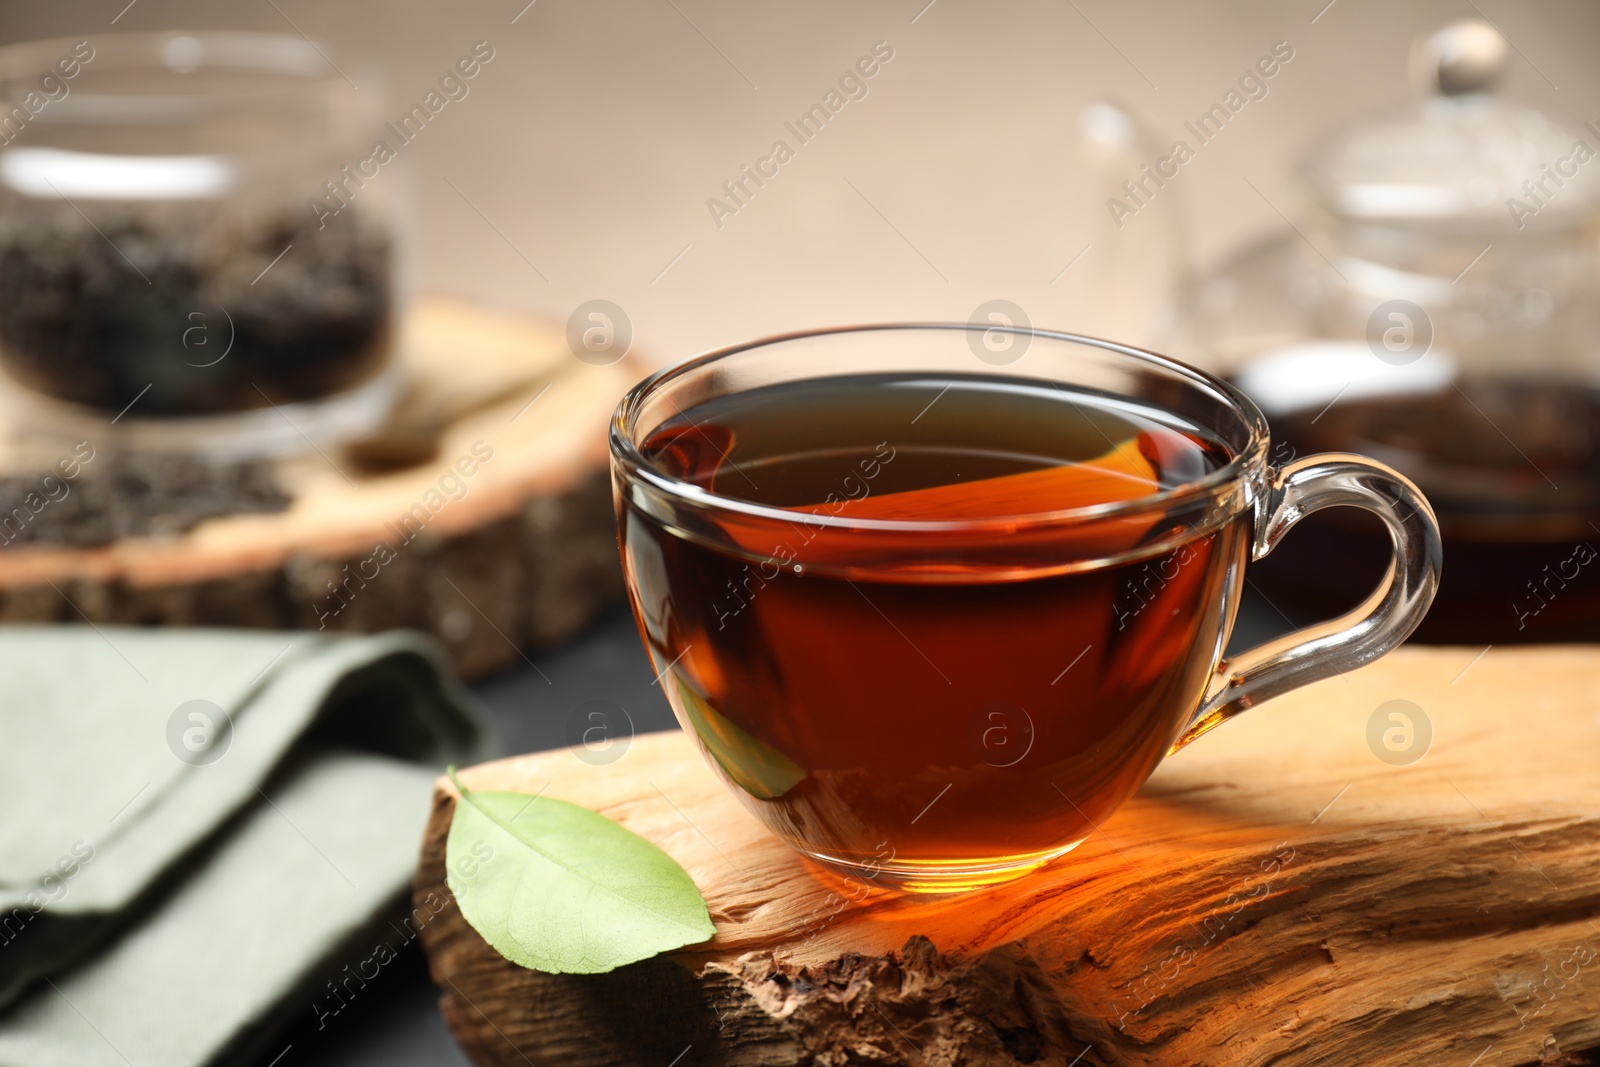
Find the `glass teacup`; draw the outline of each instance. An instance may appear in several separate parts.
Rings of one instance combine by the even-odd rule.
[[[827,330],[779,337],[705,355],[646,378],[621,401],[611,431],[614,484],[626,581],[642,636],[679,721],[750,810],[796,850],[834,869],[918,891],[952,891],[1008,880],[1068,852],[1137,790],[1162,758],[1248,706],[1381,657],[1414,630],[1432,600],[1440,568],[1439,534],[1430,508],[1411,482],[1372,460],[1345,454],[1304,457],[1273,470],[1265,420],[1251,401],[1225,382],[1164,356],[1070,334],[961,325],[894,325]],[[1248,560],[1266,555],[1303,515],[1336,504],[1374,511],[1390,530],[1395,552],[1387,576],[1359,610],[1224,660]]]

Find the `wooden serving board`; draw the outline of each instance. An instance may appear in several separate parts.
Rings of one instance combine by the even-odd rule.
[[[1582,1053],[1600,1046],[1600,648],[1573,646],[1510,650],[1404,649],[1355,674],[1314,685],[1247,713],[1168,760],[1141,792],[1075,852],[1019,882],[950,898],[860,892],[811,867],[762,829],[706,767],[688,736],[640,736],[617,763],[595,767],[564,750],[487,763],[461,775],[472,789],[540,792],[594,808],[661,845],[689,871],[705,896],[718,932],[710,943],[598,976],[555,976],[522,969],[497,956],[464,922],[444,886],[444,847],[456,794],[440,780],[415,885],[424,941],[446,1019],[476,1064],[606,1065],[1126,1065],[1324,1067],[1438,1064],[1479,1067],[1596,1063]],[[1413,702],[1432,725],[1431,748],[1410,766],[1380,760],[1367,740],[1373,711],[1395,699]]]
[[[523,660],[530,650],[568,638],[622,592],[605,455],[608,419],[620,396],[645,370],[632,359],[601,367],[580,361],[569,350],[561,324],[438,296],[422,299],[406,314],[398,359],[405,390],[400,415],[444,418],[433,459],[376,474],[327,451],[276,465],[275,476],[292,500],[285,512],[215,517],[178,536],[131,538],[93,549],[30,544],[0,552],[0,621],[78,621],[195,626],[207,625],[368,631],[407,626],[440,636],[460,672],[471,678]],[[465,458],[472,474],[445,483]]]

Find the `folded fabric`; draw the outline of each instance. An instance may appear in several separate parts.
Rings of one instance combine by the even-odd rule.
[[[188,1067],[265,1038],[260,1021],[399,900],[411,875],[433,778],[445,762],[479,760],[489,753],[480,718],[428,639],[403,632],[378,636],[74,627],[0,627],[0,672],[8,691],[0,706],[0,1006],[0,1067]]]

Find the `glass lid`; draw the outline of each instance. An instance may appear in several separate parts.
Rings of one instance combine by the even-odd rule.
[[[1303,162],[1300,175],[1316,202],[1340,220],[1460,233],[1506,234],[1574,228],[1600,211],[1600,134],[1592,124],[1581,126],[1494,94],[1507,61],[1508,43],[1491,25],[1475,19],[1452,23],[1414,45],[1411,61],[1412,76],[1429,96],[1406,111],[1363,122],[1330,139]]]

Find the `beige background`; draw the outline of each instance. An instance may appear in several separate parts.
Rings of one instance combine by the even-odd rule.
[[[1600,5],[1579,2],[1377,3],[1368,0],[1172,3],[1095,0],[991,4],[962,0],[781,4],[699,0],[608,2],[472,0],[436,4],[267,0],[228,4],[162,0],[55,0],[0,8],[0,39],[182,27],[244,27],[308,35],[330,42],[338,65],[369,93],[386,80],[391,114],[418,97],[475,41],[488,40],[498,53],[462,102],[451,104],[405,154],[416,208],[415,279],[565,318],[578,303],[599,296],[625,307],[646,353],[660,362],[764,333],[848,320],[968,317],[979,302],[1002,297],[1022,305],[1034,324],[1139,337],[1149,332],[1144,296],[1160,294],[1164,221],[1152,209],[1115,229],[1080,144],[1078,114],[1087,102],[1113,97],[1141,113],[1164,145],[1280,39],[1296,56],[1161,195],[1160,207],[1186,207],[1199,261],[1209,262],[1296,211],[1291,163],[1330,128],[1411,99],[1404,62],[1411,39],[1453,17],[1487,14],[1515,44],[1507,91],[1580,120],[1600,117]],[[800,114],[880,38],[896,50],[861,101],[852,102],[720,231],[704,204],[745,163],[754,163]]]

